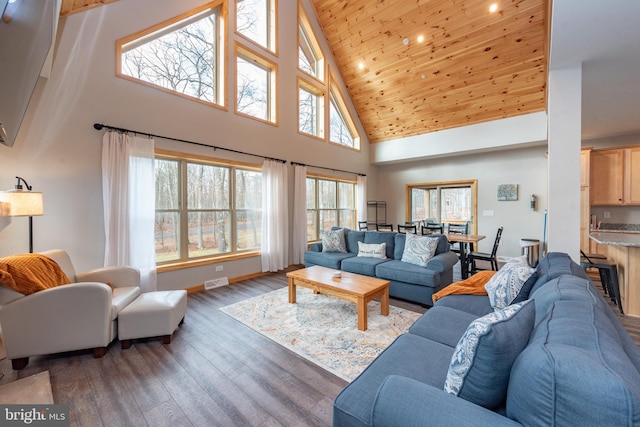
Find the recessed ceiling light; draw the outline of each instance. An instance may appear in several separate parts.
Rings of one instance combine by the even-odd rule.
[[[417,38],[417,40],[420,44],[421,43],[424,41],[424,37],[423,35],[419,35]]]
[[[403,44],[406,46],[410,45],[409,44],[409,40],[408,38],[404,38],[403,40]]]
[[[363,62],[359,62],[358,64],[358,68],[362,70],[363,68],[364,70],[365,66]]]
[[[496,3],[494,3],[490,5],[489,10],[492,13],[496,12],[498,9],[498,4]]]

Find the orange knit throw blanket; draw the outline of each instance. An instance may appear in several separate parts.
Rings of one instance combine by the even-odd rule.
[[[496,272],[494,271],[481,271],[462,281],[456,282],[449,285],[432,295],[432,298],[434,303],[439,299],[445,296],[455,294],[488,295],[484,287],[484,286]]]
[[[70,283],[70,281],[57,263],[52,259],[40,254],[21,254],[0,258],[0,283],[22,294],[27,295],[43,290]]]

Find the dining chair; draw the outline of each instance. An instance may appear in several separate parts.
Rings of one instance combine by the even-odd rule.
[[[462,234],[466,235],[468,232],[469,223],[465,222],[464,224],[457,224],[449,223],[447,226],[447,230],[449,234]],[[459,243],[451,243],[451,250],[459,254],[462,246],[464,246]]]
[[[427,223],[426,225],[422,225],[421,228],[422,234],[429,234],[436,233],[443,234],[444,230],[444,228],[443,224],[433,223]]]
[[[376,231],[393,231],[393,225],[391,224],[376,224]]]
[[[417,229],[416,225],[404,225],[398,224],[398,232],[401,233],[405,233],[409,232],[415,234],[417,234]]]
[[[500,241],[502,232],[503,232],[503,227],[498,228],[496,236],[491,253],[477,252],[473,251],[468,254],[469,263],[471,267],[470,268],[471,273],[473,274],[481,270],[486,270],[483,268],[479,268],[476,263],[476,261],[485,261],[489,262],[491,267],[490,269],[494,271],[498,271],[497,256],[496,256]]]
[[[367,221],[358,221],[358,227],[359,231],[364,231],[368,230],[368,225]]]

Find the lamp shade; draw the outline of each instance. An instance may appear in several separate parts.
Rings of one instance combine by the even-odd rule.
[[[10,190],[6,191],[0,192],[0,202],[10,203],[9,212],[8,216],[38,216],[43,215],[43,194],[40,192],[17,190]]]

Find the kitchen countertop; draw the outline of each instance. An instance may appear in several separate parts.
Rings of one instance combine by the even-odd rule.
[[[600,244],[614,245],[632,247],[640,247],[640,233],[621,232],[616,230],[616,231],[591,231],[589,237]]]

